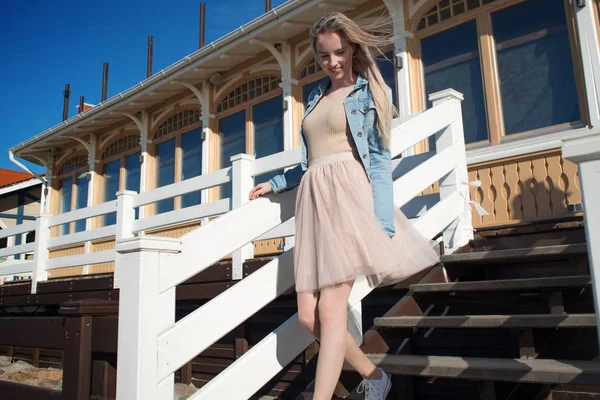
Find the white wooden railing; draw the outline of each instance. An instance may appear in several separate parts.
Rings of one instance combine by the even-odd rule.
[[[56,268],[115,261],[115,287],[120,288],[117,398],[125,400],[172,399],[175,371],[293,286],[293,249],[295,190],[276,196],[267,196],[248,203],[247,197],[256,176],[296,165],[300,160],[300,149],[294,149],[256,160],[251,156],[241,155],[232,158],[232,167],[140,194],[125,191],[117,194],[118,200],[52,217],[42,215],[33,223],[0,231],[0,239],[36,230],[36,242],[0,250],[0,256],[10,256],[34,251],[34,260],[21,263],[0,263],[0,275],[31,272],[34,293],[38,282],[47,278],[47,271]],[[431,96],[434,107],[404,122],[394,121],[391,149],[393,157],[435,134],[436,152],[393,160],[395,202],[398,207],[421,201],[420,212],[412,221],[419,232],[430,239],[442,234],[445,247],[449,252],[468,241],[472,234],[461,110],[462,95],[451,89]],[[192,399],[248,399],[314,340],[293,316],[196,393]],[[175,287],[229,254],[233,254],[233,279],[241,279],[243,262],[253,255],[252,241],[286,237],[286,252],[175,324]],[[160,201],[222,185],[232,183],[232,198],[212,202],[135,220],[135,209]],[[117,211],[117,224],[50,239],[50,228],[79,220],[97,217]],[[48,259],[49,250],[115,236],[117,250]],[[146,231],[217,216],[214,220],[176,239],[146,235]],[[349,301],[350,311],[359,312],[361,299],[371,291],[365,281],[356,281]],[[425,196],[415,197],[438,180],[441,187],[435,205]]]
[[[174,372],[262,308],[293,286],[293,249],[289,249],[259,270],[176,323],[175,318],[175,287],[232,252],[239,263],[247,254],[244,248],[259,238],[292,236],[295,191],[245,202],[255,176],[297,164],[300,160],[300,151],[294,150],[256,160],[245,155],[233,158],[233,209],[212,222],[177,239],[143,236],[134,238],[133,229],[127,228],[117,245],[117,280],[121,290],[120,305],[117,398],[122,399],[169,399],[173,397]],[[396,155],[435,134],[437,153],[417,159],[423,162],[413,167],[414,161],[407,157],[394,163],[395,204],[402,206],[436,181],[440,182],[440,201],[413,220],[416,227],[425,237],[432,238],[442,233],[446,247],[450,249],[465,243],[469,236],[464,226],[471,227],[468,203],[467,171],[459,93],[449,90],[432,96],[434,108],[394,127],[391,151]],[[196,393],[191,399],[248,399],[314,340],[293,316]],[[119,214],[131,218],[136,201],[133,194],[121,193],[119,197]],[[350,307],[355,307],[370,290],[365,281],[357,281],[350,298]]]

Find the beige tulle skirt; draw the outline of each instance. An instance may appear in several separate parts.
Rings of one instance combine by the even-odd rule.
[[[355,159],[352,153],[339,153],[311,160],[308,171],[304,174],[297,193],[296,212],[296,234],[294,256],[296,292],[314,292],[364,275],[372,287],[389,285],[403,280],[437,263],[439,259],[430,242],[419,233],[400,210],[395,211],[395,235],[391,238],[383,229],[375,216],[371,185],[360,161]]]

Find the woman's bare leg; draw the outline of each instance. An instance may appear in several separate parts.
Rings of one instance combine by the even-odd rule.
[[[341,372],[346,348],[347,318],[347,303],[353,282],[346,282],[339,285],[323,289],[320,294],[318,302],[318,312],[320,331],[320,347],[316,371],[314,400],[331,400]]]
[[[350,332],[345,329],[343,341],[345,345],[344,348],[344,358],[362,377],[376,379],[381,378],[381,373],[362,351],[355,341]],[[318,307],[320,297],[319,293],[297,292],[298,312],[299,322],[316,337],[315,338],[320,339],[321,333],[321,329],[319,319],[319,311]],[[347,296],[344,305],[340,305],[339,309],[347,309]],[[339,376],[338,372],[338,377],[333,380],[334,388]],[[347,322],[340,326],[347,327]],[[345,283],[350,286],[350,290],[352,282]],[[346,312],[346,321],[347,319],[347,310]]]

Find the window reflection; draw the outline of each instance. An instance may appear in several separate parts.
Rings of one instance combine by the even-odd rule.
[[[255,154],[256,158],[260,158],[283,151],[283,99],[281,95],[257,104],[253,106],[252,114],[254,130],[254,138]],[[280,170],[255,177],[255,182],[258,183],[267,181],[283,171]]]
[[[225,168],[232,165],[230,159],[234,155],[246,152],[246,112],[243,110],[226,117],[219,119],[219,126],[218,130],[221,138],[221,149],[220,158],[221,168]],[[221,186],[221,198],[230,198],[232,194],[232,188],[230,183]]]

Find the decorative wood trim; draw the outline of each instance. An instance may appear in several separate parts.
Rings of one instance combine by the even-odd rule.
[[[242,102],[238,105],[233,106],[224,111],[217,112],[217,107],[224,99],[228,95],[242,85],[256,79],[265,77],[274,78],[281,80],[281,72],[278,70],[272,70],[270,71],[262,71],[248,74],[228,83],[219,89],[217,95],[217,100],[212,105],[212,110],[219,118],[240,110],[247,104],[254,104],[268,98],[273,97],[273,93],[281,94],[282,90],[278,85],[276,89],[268,91],[268,92]]]
[[[190,105],[177,106],[175,107],[156,121],[150,124],[151,125],[148,130],[148,139],[155,143],[159,143],[167,140],[173,137],[197,128],[202,126],[201,120],[195,122],[179,129],[176,129],[169,133],[154,140],[154,135],[156,131],[160,126],[163,123],[174,116],[185,111],[198,111],[201,116],[203,111],[198,104],[188,104]]]
[[[471,11],[467,11],[461,14],[427,28],[417,31],[417,29],[419,22],[433,6],[442,0],[429,0],[420,7],[409,20],[406,25],[407,29],[420,37],[430,36],[437,33],[475,18],[478,14],[492,12],[517,4],[527,0],[496,0],[489,4],[483,5]]]
[[[79,151],[74,151],[68,154],[63,155],[57,162],[57,168],[53,169],[56,173],[55,175],[60,179],[65,177],[71,175],[87,170],[89,167],[89,163],[84,164],[78,168],[67,173],[58,174],[59,170],[69,161],[79,156],[84,156],[88,157],[88,153],[87,150],[77,150]]]
[[[140,141],[140,132],[136,131],[124,131],[113,137],[110,142],[106,143],[106,144],[97,150],[96,154],[99,161],[100,162],[96,164],[104,164],[121,158],[122,156],[132,154],[141,150]],[[121,139],[130,136],[138,136],[138,141],[136,146],[130,149],[121,152],[112,156],[102,159],[103,154],[110,146],[116,142]]]

